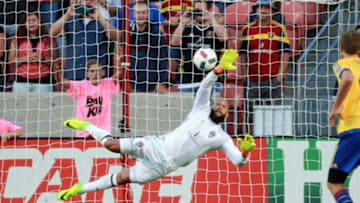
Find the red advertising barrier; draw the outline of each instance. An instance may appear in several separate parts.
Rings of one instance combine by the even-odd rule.
[[[120,158],[119,154],[109,152],[93,140],[51,139],[29,139],[25,140],[8,141],[5,145],[0,146],[0,202],[54,202],[58,191],[69,187],[79,181],[86,182],[95,180],[102,176],[121,170],[121,166],[126,168],[127,163],[132,166],[136,162],[132,159],[126,160]],[[112,190],[95,192],[71,198],[71,202],[190,202],[262,202],[267,202],[267,186],[266,139],[256,139],[257,147],[251,154],[250,161],[242,168],[235,167],[221,151],[213,151],[201,157],[193,163],[156,181],[142,185],[133,184],[114,188]]]

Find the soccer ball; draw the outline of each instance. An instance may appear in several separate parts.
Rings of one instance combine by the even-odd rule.
[[[202,71],[208,71],[212,69],[216,66],[217,62],[217,56],[214,50],[210,48],[200,48],[200,49],[196,51],[193,57],[193,62],[198,69]]]

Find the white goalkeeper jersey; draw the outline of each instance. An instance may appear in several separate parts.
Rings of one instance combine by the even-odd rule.
[[[223,151],[227,156],[235,165],[240,166],[244,165],[247,160],[235,145],[229,135],[223,130],[219,124],[215,124],[209,117],[211,111],[210,102],[211,91],[213,84],[217,81],[218,77],[212,70],[203,80],[201,83],[195,98],[193,107],[186,119],[181,125],[172,131],[160,137],[163,139],[167,155],[171,157],[174,163],[179,167],[185,166],[204,154],[210,151],[219,149]]]

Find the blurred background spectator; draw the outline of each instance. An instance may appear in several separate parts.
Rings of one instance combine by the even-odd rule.
[[[116,41],[120,39],[118,30],[109,23],[109,13],[105,8],[98,4],[96,0],[86,0],[79,3],[73,1],[64,16],[57,21],[50,29],[50,34],[55,37],[61,34],[64,34],[66,42],[65,53],[64,55],[65,59],[63,60],[65,69],[64,72],[64,77],[71,80],[80,80],[85,79],[86,60],[87,61],[91,59],[98,58],[101,64],[104,64],[104,68],[108,76],[109,54],[109,39]]]
[[[60,15],[61,9],[61,0],[28,0],[29,4],[28,8],[33,9],[37,9],[40,13],[44,21],[43,22],[49,27],[56,22]]]
[[[167,44],[170,44],[170,39],[172,35],[178,26],[180,22],[180,17],[185,13],[193,9],[192,0],[163,0],[161,3],[161,13],[165,16],[164,29],[165,39]],[[169,59],[168,70],[174,70],[168,72],[176,72],[180,63],[181,59],[181,52],[180,47],[170,46],[169,49],[169,55],[170,53]],[[178,79],[174,73],[169,75],[170,82],[175,84]]]
[[[191,10],[193,9],[192,4],[192,0],[165,0],[161,2],[161,12],[164,16],[166,21],[164,23],[164,31],[166,38],[166,42],[169,43],[169,38],[171,34],[175,31],[180,22],[180,16],[187,11]]]
[[[57,77],[58,81],[67,91],[68,96],[76,99],[76,118],[94,123],[97,126],[110,132],[112,125],[111,119],[112,99],[120,90],[119,79],[120,81],[120,70],[116,70],[112,77],[101,79],[105,76],[105,72],[101,64],[96,59],[92,59],[87,62],[87,68],[86,75],[89,80],[75,81],[69,80],[63,77],[61,66],[55,65],[58,72]],[[82,131],[76,131],[76,137],[85,137],[92,138],[89,134]]]
[[[7,78],[5,76],[6,71],[5,68],[6,59],[5,55],[6,49],[6,38],[4,30],[2,26],[0,26],[0,92],[3,92],[5,87],[5,80],[3,79]]]
[[[149,2],[146,0],[130,0],[130,4],[129,5],[130,11],[129,16],[130,24],[131,24],[135,21],[133,8],[135,4],[135,3],[140,2],[145,3],[147,4],[149,8],[148,15],[148,20],[153,24],[159,25],[161,30],[163,30],[164,29],[162,25],[165,21],[165,19],[161,13],[159,8],[155,4],[151,3],[147,3]],[[127,7],[122,7],[124,8],[120,8],[118,12],[118,17],[113,23],[113,25],[119,29],[122,29],[123,13],[123,9]]]
[[[214,16],[208,11],[212,7],[211,3],[200,1],[196,1],[194,4],[194,10],[190,12],[184,13],[181,17],[179,25],[171,37],[171,46],[177,47],[181,47],[181,51],[183,63],[183,71],[181,71],[180,83],[196,83],[202,80],[206,73],[197,69],[192,62],[192,58],[195,52],[200,48],[210,48],[214,49],[219,57],[226,41],[227,37],[224,26],[219,24]],[[178,71],[178,67],[172,65],[171,74],[172,80],[175,72]]]
[[[166,44],[164,35],[158,25],[149,22],[149,6],[144,2],[136,2],[133,8],[135,21],[130,25],[130,55],[131,71],[130,75],[131,83],[131,87],[134,91],[143,92],[150,92],[155,91],[161,93],[167,92],[167,88],[162,83],[166,81],[168,72],[167,70],[168,66],[168,45]]]
[[[256,11],[257,17],[256,21],[249,24],[244,27],[241,39],[242,40],[241,51],[241,56],[242,72],[246,78],[244,82],[245,112],[247,113],[245,123],[249,124],[248,129],[250,134],[252,130],[253,117],[252,113],[254,104],[264,104],[268,105],[281,104],[282,90],[282,85],[285,74],[287,68],[290,55],[290,45],[286,33],[285,27],[281,24],[275,21],[272,21],[273,9],[276,9],[270,0],[259,0],[254,7]]]
[[[16,138],[24,134],[25,134],[25,130],[21,127],[10,122],[2,119],[0,119],[0,135],[2,142],[5,142],[9,139]]]
[[[281,6],[281,2],[280,0],[277,0],[273,1],[273,6],[272,10],[273,14],[272,16],[272,20],[274,20],[282,24],[285,24],[285,19],[281,12],[280,13]],[[257,20],[257,16],[256,9],[258,7],[257,5],[262,3],[265,4],[268,2],[266,1],[272,1],[270,0],[262,0],[262,1],[258,1],[251,11],[249,15],[248,22],[252,22],[256,20]]]
[[[11,42],[8,61],[9,65],[14,67],[16,75],[14,84],[13,85],[13,92],[51,92],[53,88],[52,85],[52,76],[51,74],[52,60],[57,58],[58,54],[55,40],[48,35],[48,30],[43,21],[38,11],[34,10],[30,10],[23,16],[21,20],[15,36]]]
[[[12,0],[4,0],[0,1],[0,23],[3,27],[7,37],[11,37],[11,36],[15,35],[17,26],[19,24],[22,17],[25,13],[27,7],[27,3],[26,0],[20,0],[16,1]]]

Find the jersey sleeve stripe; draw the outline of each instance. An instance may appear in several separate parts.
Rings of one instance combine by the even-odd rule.
[[[248,40],[259,39],[272,39],[278,41],[282,43],[289,44],[289,40],[287,38],[279,36],[280,35],[271,35],[268,33],[265,33],[261,34],[255,34],[244,36],[241,37],[241,40],[250,41]]]
[[[349,68],[345,68],[343,69],[342,69],[339,75],[339,78],[342,79],[342,76],[343,72],[348,71],[352,72],[351,71]]]
[[[170,6],[160,9],[161,13],[164,13],[170,11],[181,11],[182,9],[187,10],[192,10],[193,8],[192,6],[188,6],[188,4],[185,8],[181,5],[172,5],[174,6]]]

